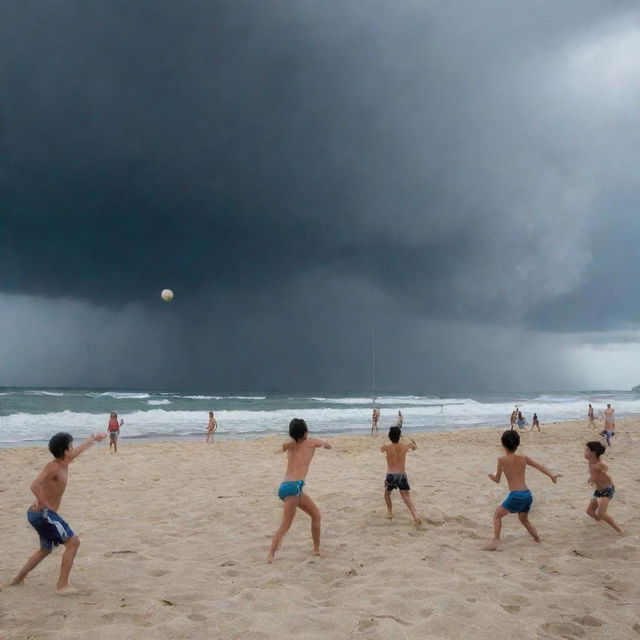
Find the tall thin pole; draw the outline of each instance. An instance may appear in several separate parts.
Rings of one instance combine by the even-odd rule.
[[[376,400],[375,391],[375,328],[373,328],[372,345],[372,399],[373,407],[375,410],[375,398]]]

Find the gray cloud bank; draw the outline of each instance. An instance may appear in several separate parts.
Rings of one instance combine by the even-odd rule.
[[[2,195],[1,290],[7,295],[9,331],[24,336],[24,310],[40,303],[49,315],[55,300],[85,321],[62,323],[59,335],[86,336],[85,351],[129,363],[114,379],[185,385],[209,380],[211,361],[236,385],[260,385],[265,374],[277,385],[335,383],[356,386],[368,364],[365,347],[374,324],[395,348],[386,359],[389,384],[419,378],[430,384],[510,380],[510,337],[525,331],[554,333],[605,332],[630,327],[640,315],[640,298],[633,294],[638,264],[640,134],[635,122],[640,104],[640,11],[635,3],[569,2],[510,3],[436,2],[65,2],[43,3],[5,2],[0,9],[5,77],[0,169]],[[176,301],[162,307],[157,295],[165,285],[176,289]],[[151,335],[165,346],[161,356],[141,349]],[[477,357],[494,353],[497,365],[477,369]],[[68,368],[96,372],[76,354]],[[91,332],[109,317],[113,323],[98,337]]]

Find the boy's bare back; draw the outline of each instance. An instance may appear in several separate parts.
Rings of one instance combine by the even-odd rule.
[[[283,444],[282,450],[287,452],[288,461],[285,479],[287,481],[305,480],[309,467],[310,463],[313,458],[316,449],[322,447],[329,449],[332,447],[329,444],[321,440],[314,438],[305,438],[299,442],[295,442],[290,441]]]
[[[415,449],[415,443],[410,444],[396,443],[383,445],[380,450],[386,454],[387,462],[387,473],[405,473],[406,457],[407,452],[411,449]]]

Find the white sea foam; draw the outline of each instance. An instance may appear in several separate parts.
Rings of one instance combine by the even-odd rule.
[[[101,393],[91,393],[87,395],[97,397],[112,397],[116,399],[142,399],[149,398],[150,394],[146,393],[126,392],[105,392]]]
[[[55,396],[60,397],[64,396],[64,392],[55,392],[40,390],[27,390],[23,392],[27,395],[32,395]]]
[[[168,399],[164,399],[160,400],[147,400],[148,405],[167,405],[172,404],[171,401],[167,400]]]

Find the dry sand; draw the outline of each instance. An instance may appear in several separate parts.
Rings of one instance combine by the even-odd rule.
[[[318,450],[305,489],[322,511],[324,559],[312,558],[308,517],[300,511],[273,565],[263,561],[283,510],[275,492],[284,472],[285,458],[276,452],[284,438],[203,444],[191,442],[136,444],[122,442],[118,455],[109,455],[107,444],[96,446],[72,464],[68,488],[60,512],[82,540],[70,582],[83,591],[79,596],[62,598],[53,593],[62,552],[58,549],[32,572],[21,588],[3,586],[0,595],[0,637],[4,639],[243,639],[385,639],[640,638],[640,556],[638,535],[640,522],[640,423],[627,419],[605,456],[618,489],[609,511],[627,533],[623,536],[584,515],[590,493],[582,445],[595,434],[580,423],[543,426],[543,433],[524,433],[522,451],[564,475],[556,485],[534,469],[527,474],[535,499],[531,517],[543,540],[536,545],[513,515],[504,519],[502,550],[493,553],[478,549],[491,535],[491,514],[507,493],[506,484],[496,485],[485,476],[495,468],[502,428],[416,436],[418,451],[408,453],[408,471],[413,497],[425,525],[416,528],[396,491],[393,497],[396,519],[388,522],[383,499],[384,459],[379,449],[387,437],[332,437],[333,450]],[[5,585],[37,546],[37,539],[24,514],[32,499],[28,485],[50,457],[44,448],[2,449],[0,578]]]

